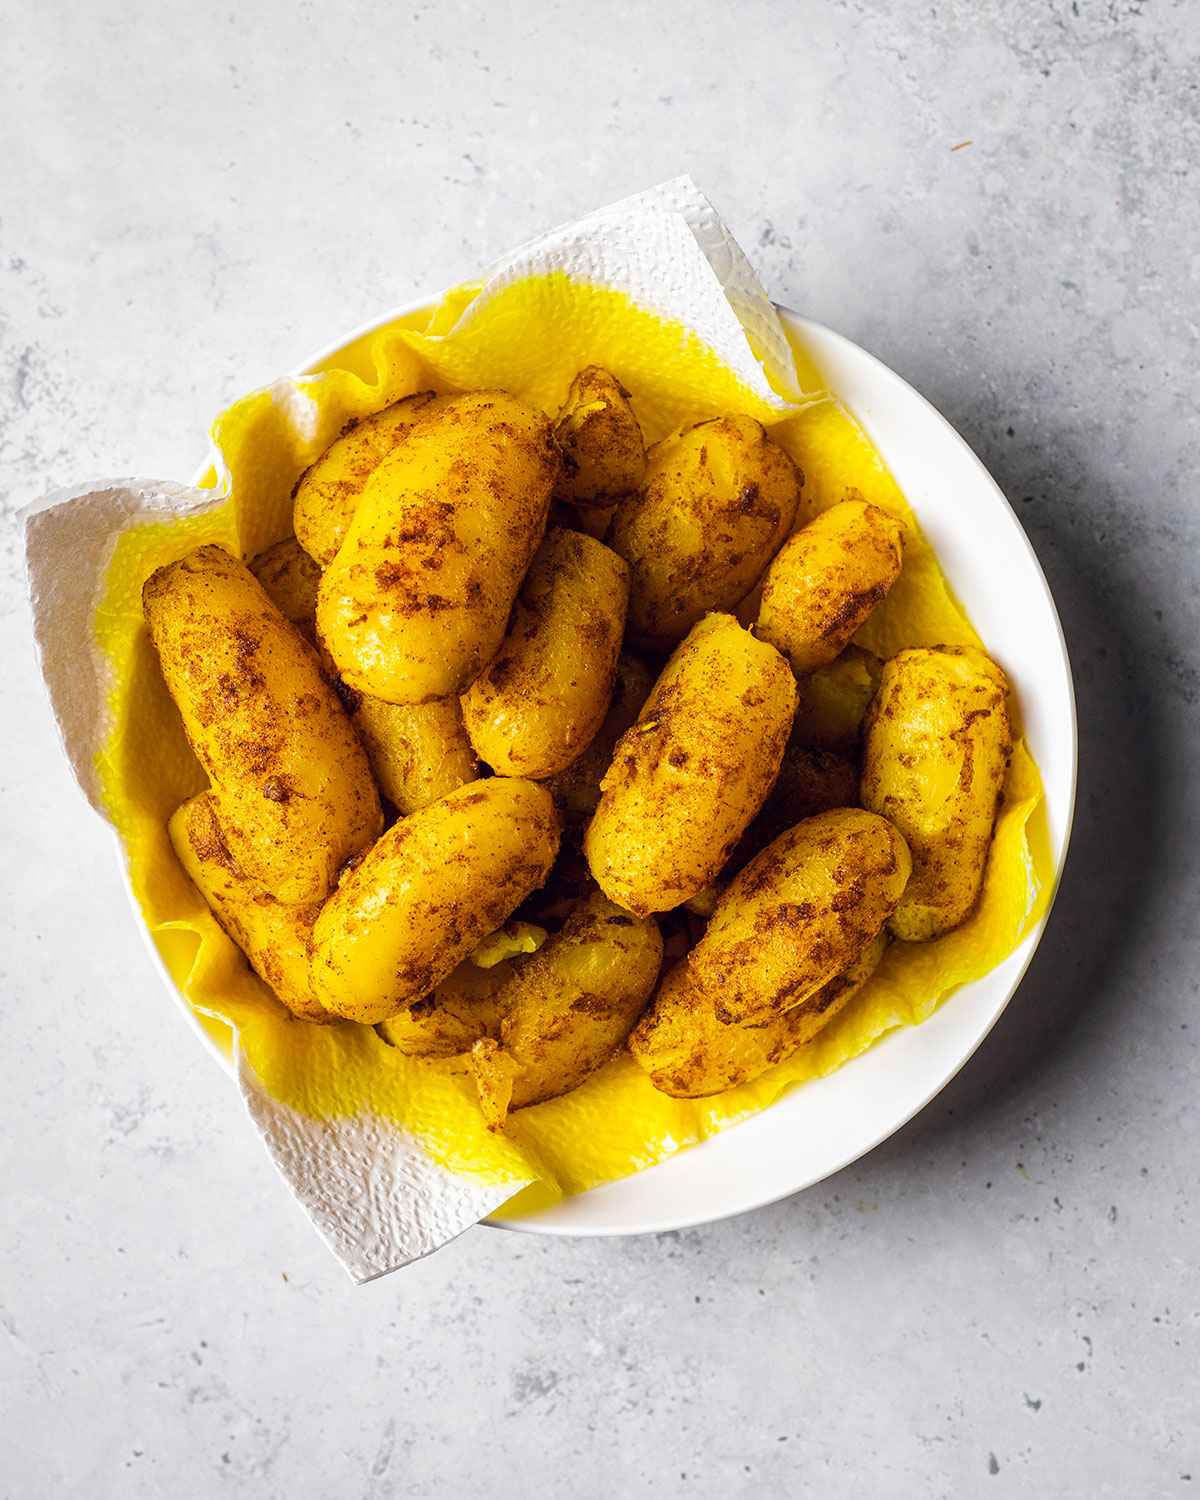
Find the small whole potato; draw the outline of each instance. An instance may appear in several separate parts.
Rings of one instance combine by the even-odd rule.
[[[249,565],[268,597],[286,618],[311,642],[315,642],[315,619],[317,592],[321,571],[319,566],[293,536],[282,541],[255,557]]]
[[[189,742],[212,783],[221,829],[233,857],[247,878],[284,903],[301,904],[323,898],[333,886],[339,868],[371,842],[382,827],[382,813],[367,759],[337,696],[321,672],[316,653],[272,603],[248,568],[218,546],[208,545],[153,573],[143,587],[144,610],[166,684],[180,711]]]
[[[632,569],[628,628],[635,639],[661,648],[676,644],[708,611],[730,611],[750,590],[793,526],[801,496],[802,475],[788,456],[751,417],[733,416],[708,420],[667,437],[649,450],[644,484],[636,494],[619,504],[607,540]]]
[[[871,653],[851,644],[832,662],[806,676],[800,684],[799,700],[792,736],[796,743],[814,749],[841,751],[850,750],[858,745],[867,711],[877,689],[883,665],[882,661]]]
[[[785,749],[777,779],[762,808],[747,829],[725,868],[724,876],[731,876],[763,848],[787,829],[817,813],[858,804],[859,767],[850,756],[836,752],[807,749],[792,742]]]
[[[497,996],[521,960],[505,960],[489,968],[481,968],[468,960],[460,964],[427,996],[403,1011],[379,1023],[377,1030],[385,1040],[406,1055],[414,1057],[449,1057],[469,1053],[474,1043],[484,1037],[498,1037],[502,1015]]]
[[[293,489],[293,524],[299,544],[322,567],[328,566],[339,550],[371,473],[387,458],[400,451],[418,425],[436,415],[444,399],[427,390],[407,397],[371,416],[350,424],[336,441],[303,473]]]
[[[489,1124],[497,1128],[510,1111],[550,1099],[574,1089],[618,1051],[643,1010],[657,979],[662,958],[662,940],[654,919],[638,919],[595,892],[580,902],[561,929],[537,954],[517,965],[496,997],[502,1016],[498,1042],[481,1041],[473,1047],[472,1062],[482,1109]]]
[[[633,727],[620,740],[602,784],[602,796],[584,836],[584,849],[594,878],[607,895],[619,905],[642,916],[675,908],[711,882],[766,797],[778,772],[796,703],[796,687],[789,667],[774,648],[748,634],[730,615],[712,614],[696,625],[670,658]]]
[[[545,881],[557,851],[560,830],[552,799],[543,787],[521,779],[497,778],[472,782],[394,824],[346,876],[320,912],[313,932],[313,986],[319,1000],[333,1013],[364,1023],[382,1022],[430,993],[487,934],[498,928],[527,895]]]
[[[312,988],[309,967],[309,942],[320,904],[285,905],[254,887],[240,871],[229,850],[217,819],[215,801],[211,792],[203,792],[180,806],[168,822],[168,833],[176,855],[226,933],[238,945],[254,970],[295,1017],[312,1022],[327,1022],[333,1019],[317,1000]]]
[[[463,724],[459,700],[453,697],[406,705],[392,704],[364,695],[356,695],[351,717],[364,745],[381,792],[402,816],[412,813],[478,778],[478,763]]]
[[[555,528],[547,532],[521,588],[509,628],[497,656],[462,696],[462,710],[468,736],[478,756],[498,774],[543,779],[565,769],[585,750],[601,726],[609,706],[624,627],[628,595],[628,568],[622,559],[602,543],[580,532]]]
[[[952,929],[968,917],[978,898],[1012,745],[1005,674],[984,652],[972,646],[905,650],[887,662],[866,725],[861,793],[863,804],[894,822],[910,845],[913,862],[913,876],[889,923],[894,935],[906,941],[926,941]]]
[[[903,837],[887,819],[859,808],[844,808],[815,815],[782,834],[748,864],[724,890],[702,938],[687,959],[695,981],[711,996],[719,1021],[740,1024],[764,1022],[805,1002],[821,987],[850,966],[895,910],[909,877],[912,862]]]
[[[611,373],[596,364],[581,370],[573,379],[553,430],[562,455],[562,466],[554,498],[578,509],[583,530],[599,538],[604,535],[616,504],[639,488],[646,471],[646,453],[640,425],[631,405],[631,395]]]
[[[578,820],[590,818],[600,801],[602,780],[609,768],[617,742],[636,720],[654,684],[655,676],[649,667],[631,652],[622,651],[618,659],[613,691],[607,714],[600,728],[583,753],[562,771],[547,779],[546,784],[567,819]]]
[[[783,652],[797,674],[809,673],[833,661],[886,595],[901,571],[903,525],[882,509],[861,500],[846,500],[831,507],[789,538],[768,567],[755,632]]]
[[[727,1024],[718,1019],[714,997],[697,982],[694,969],[683,959],[666,974],[652,1006],[630,1035],[628,1046],[633,1057],[659,1091],[681,1098],[706,1097],[754,1080],[769,1068],[790,1058],[838,1014],[860,990],[877,967],[886,946],[886,935],[880,932],[844,971],[825,983],[799,1005],[757,1024]]]
[[[317,629],[344,680],[353,689],[392,703],[422,703],[460,693],[486,668],[500,647],[516,593],[545,530],[559,459],[548,420],[532,407],[500,391],[457,396],[441,405],[436,419],[418,424],[399,452],[371,472],[340,549],[323,573],[318,594]]]

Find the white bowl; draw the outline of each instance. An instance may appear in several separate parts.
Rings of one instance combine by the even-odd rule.
[[[760,1114],[650,1169],[567,1200],[537,1214],[503,1220],[503,1226],[542,1234],[613,1235],[676,1230],[751,1210],[813,1185],[854,1161],[893,1134],[931,1100],[968,1061],[1012,998],[1046,928],[1046,916],[1017,949],[988,975],[958,991],[923,1025],[898,1030],[833,1074],[794,1089]],[[920,520],[958,597],[968,601],[972,621],[1015,685],[1029,746],[1042,771],[1056,884],[1065,860],[1076,794],[1077,734],[1073,685],[1066,645],[1049,587],[1023,529],[1002,493],[968,445],[927,401],[873,356],[819,324],[781,307],[780,314],[812,355],[830,387],[854,413],[875,442]],[[312,358],[299,373],[308,373],[365,334],[425,304],[417,302],[366,325]],[[164,968],[138,910],[138,923],[171,994],[225,1066],[229,1062],[207,1036]]]

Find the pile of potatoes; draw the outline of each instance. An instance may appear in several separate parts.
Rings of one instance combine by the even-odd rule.
[[[1004,673],[978,649],[910,649],[883,663],[851,642],[903,568],[903,523],[855,495],[812,517],[796,464],[754,419],[735,415],[701,421],[646,449],[628,391],[594,365],[576,376],[556,421],[503,391],[412,396],[349,428],[298,480],[293,536],[246,565],[217,546],[201,547],[146,580],[143,606],[164,676],[210,786],[175,812],[169,833],[181,863],[249,962],[296,1019],[366,1023],[404,1053],[470,1068],[487,1122],[573,1089],[625,1045],[658,1090],[701,1097],[750,1080],[809,1041],[869,979],[889,941],[926,942],[962,922],[977,900],[1011,743]]]

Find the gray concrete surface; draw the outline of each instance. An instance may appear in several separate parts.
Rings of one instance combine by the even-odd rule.
[[[687,168],[719,203],[775,295],[859,339],[925,391],[973,442],[1018,506],[1060,602],[1077,670],[1084,756],[1075,849],[1051,933],[1016,1003],[967,1071],[909,1129],[840,1177],[772,1209],[696,1232],[623,1242],[548,1241],[478,1230],[407,1273],[355,1292],[287,1200],[213,1067],[166,1004],[128,915],[105,829],[82,807],[59,760],[30,657],[13,533],[5,531],[0,606],[4,676],[0,1012],[6,1068],[0,1154],[0,1495],[34,1497],[698,1495],[1155,1497],[1200,1492],[1197,809],[1200,557],[1197,538],[1200,22],[1195,6],[1147,0],[687,4],[264,4],[244,7],[0,2],[0,487],[11,510],[53,485],[108,474],[189,475],[208,419],[223,403],[384,306],[451,281],[536,230]]]

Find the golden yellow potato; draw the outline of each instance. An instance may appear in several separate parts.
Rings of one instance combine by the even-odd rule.
[[[800,685],[798,706],[792,736],[794,742],[813,749],[846,750],[858,745],[864,718],[877,689],[883,662],[871,653],[851,644],[834,661],[806,676]]]
[[[622,651],[618,659],[612,695],[607,713],[601,726],[583,753],[566,768],[545,781],[564,815],[574,820],[590,818],[600,800],[602,779],[609,769],[617,742],[636,720],[654,684],[655,676],[649,667],[631,652]]]
[[[340,550],[323,573],[318,595],[317,630],[348,686],[393,703],[422,703],[462,692],[494,657],[501,643],[515,596],[544,531],[559,460],[548,420],[532,407],[501,391],[461,395],[441,405],[436,420],[416,425],[401,449],[370,474]]]
[[[579,510],[585,531],[602,538],[616,504],[639,488],[646,471],[646,453],[640,425],[632,408],[630,393],[606,370],[593,364],[580,371],[573,379],[553,430],[564,460],[554,498]]]
[[[408,815],[478,778],[478,763],[464,727],[458,697],[449,697],[422,704],[394,705],[364,694],[356,696],[352,716],[382,793],[401,815]]]
[[[308,1021],[327,1022],[333,1019],[318,1002],[310,985],[309,942],[320,904],[286,905],[253,886],[240,871],[229,850],[218,822],[212,793],[204,792],[182,804],[168,822],[169,836],[179,860],[227,934],[243,952],[252,967],[293,1015]]]
[[[528,894],[546,879],[558,847],[558,819],[549,793],[530,781],[495,777],[471,783],[393,825],[344,879],[318,916],[313,939],[313,985],[319,1000],[333,1013],[366,1023],[382,1022],[430,993],[487,934],[497,929]]]
[[[857,763],[847,755],[836,752],[806,749],[792,742],[786,747],[776,781],[761,810],[748,827],[725,868],[724,875],[731,876],[782,832],[807,818],[828,810],[857,805],[859,773]]]
[[[498,994],[520,960],[505,960],[490,968],[480,968],[469,960],[460,964],[431,993],[408,1009],[379,1023],[378,1030],[385,1040],[407,1055],[417,1057],[449,1057],[469,1052],[474,1043],[484,1037],[498,1037],[501,1017]]]
[[[863,804],[893,821],[909,843],[913,861],[913,877],[889,923],[893,934],[907,941],[925,941],[954,928],[968,916],[978,897],[1012,744],[1006,698],[1008,685],[1003,671],[980,650],[969,646],[906,650],[884,664],[881,682],[867,719],[861,791]]]
[[[620,740],[602,784],[602,797],[584,836],[584,849],[594,878],[612,901],[640,915],[673,909],[712,881],[765,799],[777,774],[795,709],[796,691],[790,668],[774,648],[748,634],[730,615],[712,614],[696,625],[670,658],[633,727]]]
[[[526,576],[508,630],[497,656],[462,697],[463,717],[469,739],[479,757],[499,775],[547,778],[569,766],[587,747],[603,723],[611,699],[628,598],[628,568],[622,559],[600,542],[575,530],[549,530]]]
[[[654,919],[637,919],[595,892],[577,906],[564,925],[537,954],[516,966],[497,997],[502,1016],[498,1043],[481,1041],[472,1050],[472,1063],[483,1111],[490,1125],[499,1126],[509,1111],[554,1098],[575,1088],[612,1057],[626,1039],[653,990],[662,959],[662,940]]]
[[[912,861],[903,838],[887,819],[860,809],[837,809],[809,818],[779,836],[736,876],[719,900],[704,935],[687,959],[696,981],[711,997],[719,1020],[738,1024],[764,1022],[803,1003],[827,982],[847,969],[895,910],[909,876]]]
[[[801,495],[802,477],[790,458],[753,418],[734,416],[709,420],[671,435],[650,449],[645,481],[640,491],[618,506],[607,540],[631,568],[630,635],[650,644],[668,646],[678,642],[707,611],[730,611],[753,586],[793,526]]]
[[[767,569],[755,633],[782,651],[798,674],[810,672],[834,660],[890,589],[901,570],[903,526],[881,508],[860,500],[846,500],[833,506],[789,538]]]
[[[628,1047],[657,1090],[679,1098],[705,1097],[754,1080],[771,1067],[790,1058],[844,1008],[874,972],[886,946],[886,935],[881,931],[843,973],[832,978],[796,1007],[755,1025],[727,1024],[718,1019],[713,998],[696,980],[693,968],[683,959],[666,974],[652,1006],[629,1037]]]
[[[338,552],[369,477],[384,460],[401,449],[418,425],[435,415],[445,400],[428,391],[406,397],[372,416],[350,424],[344,432],[299,478],[293,492],[293,526],[301,546],[322,567],[329,565]]]
[[[245,875],[279,900],[296,905],[324,898],[342,865],[367,846],[383,826],[379,800],[365,754],[333,688],[323,677],[315,652],[271,602],[248,569],[218,546],[208,545],[155,572],[143,586],[144,609],[168,689],[179,708],[187,737],[212,783],[221,827],[232,855]]]
[[[292,536],[284,540],[255,557],[249,565],[268,597],[286,618],[310,641],[315,641],[315,618],[317,590],[322,569]]]

